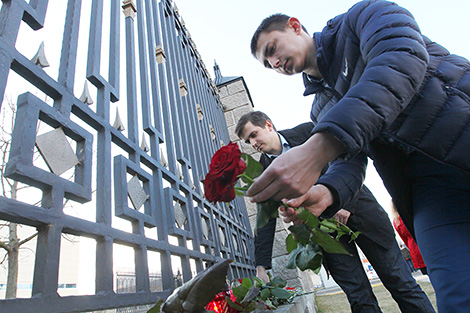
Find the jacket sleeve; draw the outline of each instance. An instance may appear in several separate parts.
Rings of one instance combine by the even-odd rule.
[[[353,213],[356,207],[355,203],[356,201],[357,195],[362,187],[363,182],[365,178],[365,173],[367,165],[367,155],[363,152],[361,152],[347,162],[341,159],[334,160],[330,165],[326,173],[319,178],[316,184],[321,184],[326,186],[332,192],[334,200],[334,204],[326,209],[323,213],[321,217],[332,217],[341,207]]]
[[[341,25],[336,25],[327,26],[323,33],[327,36],[329,31],[335,31],[328,28],[338,27],[336,35],[346,44],[340,46],[338,38],[336,42],[341,48],[325,47],[328,51],[318,51],[329,55],[324,58],[334,58],[333,64],[323,64],[327,76],[336,81],[345,80],[344,76],[353,75],[358,82],[347,89],[341,98],[321,119],[314,129],[314,133],[325,132],[340,140],[345,146],[347,151],[342,157],[348,159],[357,154],[365,145],[390,126],[410,102],[419,89],[424,79],[429,57],[424,41],[417,24],[410,12],[391,2],[385,1],[361,1],[350,9],[343,17]],[[357,58],[365,65],[355,74],[353,65],[347,66],[348,58],[353,58],[358,54]],[[322,63],[318,67],[322,69]]]

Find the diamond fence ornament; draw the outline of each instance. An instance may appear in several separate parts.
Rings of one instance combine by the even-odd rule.
[[[93,138],[91,134],[69,119],[64,117],[58,110],[50,106],[37,97],[28,92],[18,96],[16,117],[12,135],[10,154],[4,171],[5,176],[40,189],[47,188],[51,191],[58,187],[65,192],[65,197],[81,203],[90,201],[92,192],[91,188],[92,176],[92,146]],[[40,122],[47,124],[55,130],[60,136],[56,139],[57,134],[53,133],[37,135],[37,129]],[[35,158],[34,153],[35,145],[42,156],[48,168],[43,168],[33,164]],[[59,175],[75,166],[73,181],[59,176]],[[74,153],[67,140],[72,140],[76,144]],[[39,136],[39,144],[36,142]]]
[[[233,243],[235,251],[238,251],[239,250],[237,241],[237,237],[234,235],[232,235]]]
[[[209,229],[207,224],[207,220],[203,217],[201,217],[201,222],[202,232],[205,239],[209,239]]]
[[[149,199],[149,195],[147,195],[141,184],[139,179],[137,175],[135,175],[128,183],[128,194],[131,201],[133,205],[136,210],[140,210],[140,209],[145,202]]]
[[[242,240],[242,245],[243,253],[247,254],[247,252],[246,241],[244,240]]]
[[[225,246],[225,240],[224,229],[223,231],[222,227],[219,226],[219,233],[220,241],[222,246]]]
[[[37,136],[36,141],[36,145],[41,155],[44,159],[51,172],[57,175],[61,175],[68,170],[79,164],[79,160],[71,147],[63,130],[59,126],[59,128],[44,134]]]
[[[174,206],[175,221],[179,228],[183,228],[187,220],[186,214],[185,213],[181,205],[178,201],[175,201]]]
[[[151,175],[137,166],[135,163],[127,159],[123,155],[114,156],[114,182],[115,190],[114,194],[115,198],[115,215],[124,219],[131,221],[142,221],[146,227],[155,227],[157,222],[156,219],[155,202],[156,204],[155,194],[151,192],[154,190],[153,180]],[[129,181],[129,174],[132,177]]]

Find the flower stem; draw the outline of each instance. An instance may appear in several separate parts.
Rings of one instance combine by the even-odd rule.
[[[236,190],[243,191],[247,191],[248,189],[248,187],[244,186],[246,187],[242,187],[236,186],[234,187]]]
[[[240,177],[244,177],[248,182],[249,180],[250,185],[255,181],[250,177],[248,176],[244,173],[240,175],[238,176]]]

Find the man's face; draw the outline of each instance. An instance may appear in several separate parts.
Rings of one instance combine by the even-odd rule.
[[[267,121],[264,127],[257,126],[253,125],[249,120],[245,125],[245,126],[241,135],[241,139],[245,141],[245,143],[249,144],[257,151],[266,153],[273,154],[276,147],[280,145],[280,139],[271,122]]]
[[[255,57],[267,68],[273,69],[279,73],[289,75],[302,72],[305,69],[308,53],[311,46],[311,41],[305,40],[305,37],[300,35],[302,31],[300,23],[294,24],[294,26],[290,19],[288,25],[284,31],[279,31],[275,30],[270,32],[264,32],[259,36],[256,53]],[[294,19],[294,23],[299,21]]]

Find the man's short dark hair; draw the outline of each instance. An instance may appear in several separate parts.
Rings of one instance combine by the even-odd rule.
[[[258,41],[261,34],[265,32],[269,33],[276,30],[279,31],[284,31],[288,23],[290,16],[281,13],[277,13],[271,15],[263,20],[256,30],[251,40],[251,51],[252,55],[256,57],[256,53]],[[303,30],[308,33],[305,27],[302,25]]]
[[[240,138],[241,138],[242,133],[245,126],[250,121],[253,125],[258,126],[264,128],[268,120],[272,123],[271,119],[264,113],[260,111],[252,111],[243,115],[238,121],[235,130],[236,135]],[[274,130],[275,128],[273,124]]]
[[[275,30],[284,31],[287,25],[288,21],[290,17],[284,14],[278,13],[269,16],[262,21],[256,30],[252,38],[251,43],[251,52],[253,56],[255,56],[257,48],[258,41],[260,36],[264,31],[268,33]]]

